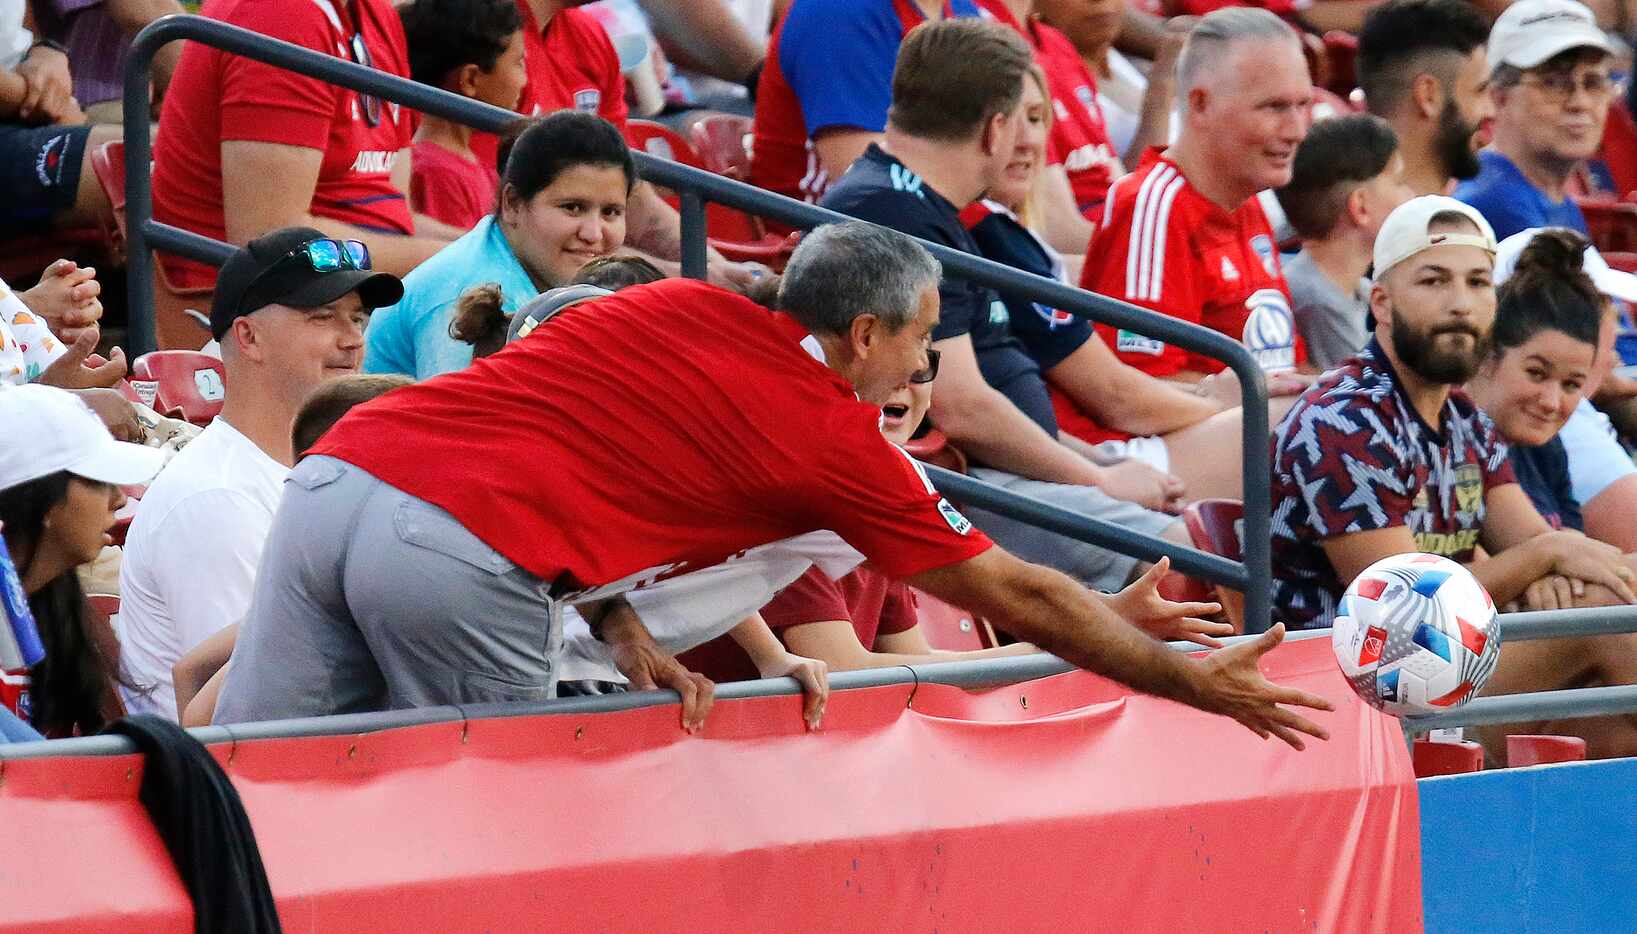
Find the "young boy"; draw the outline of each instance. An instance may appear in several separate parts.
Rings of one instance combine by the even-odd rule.
[[[1302,251],[1284,266],[1296,323],[1313,365],[1327,371],[1360,351],[1368,341],[1367,276],[1377,232],[1388,214],[1413,195],[1403,178],[1404,165],[1394,133],[1385,121],[1370,114],[1355,114],[1316,122],[1297,151],[1291,181],[1275,194],[1302,242]]]
[[[513,0],[414,0],[399,7],[408,46],[412,79],[509,110],[516,110],[526,80],[520,14]],[[494,208],[498,189],[498,166],[481,161],[470,146],[473,128],[424,114],[413,143],[410,199],[414,210],[466,232]]]

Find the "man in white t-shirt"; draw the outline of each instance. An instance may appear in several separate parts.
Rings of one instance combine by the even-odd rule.
[[[182,656],[218,630],[241,619],[248,608],[260,556],[292,458],[291,425],[304,398],[325,379],[357,371],[362,356],[363,332],[370,310],[399,301],[403,287],[393,275],[369,272],[368,253],[360,242],[331,240],[311,228],[286,228],[249,242],[222,266],[211,310],[212,335],[221,343],[227,390],[221,415],[171,461],[142,498],[128,534],[121,576],[122,609],[116,620],[124,667],[136,689],[124,691],[128,711],[178,718],[171,669]]]

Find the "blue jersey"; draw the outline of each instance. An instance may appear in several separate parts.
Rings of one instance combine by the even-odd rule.
[[[1590,236],[1583,213],[1571,197],[1554,202],[1531,183],[1511,161],[1499,153],[1487,149],[1479,153],[1481,169],[1476,177],[1460,183],[1455,189],[1454,197],[1476,208],[1491,225],[1498,240],[1531,228],[1556,226],[1569,228]]]

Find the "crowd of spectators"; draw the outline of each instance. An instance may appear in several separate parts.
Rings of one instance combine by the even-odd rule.
[[[1212,640],[1229,629],[1215,604],[1170,600],[1192,584],[1159,565],[939,497],[901,447],[936,430],[941,455],[987,483],[1148,535],[1185,543],[1183,508],[1243,490],[1241,385],[1219,360],[947,273],[905,234],[1217,332],[1249,350],[1271,394],[1276,616],[1290,627],[1326,626],[1348,579],[1384,554],[1427,550],[1467,563],[1501,605],[1543,608],[1637,602],[1637,469],[1616,430],[1630,427],[1637,382],[1623,373],[1637,280],[1590,244],[1585,179],[1627,176],[1607,140],[1631,59],[1608,11],[1568,0],[1165,4],[1170,20],[1116,0],[643,0],[318,0],[296,6],[205,0],[204,15],[517,114],[498,135],[192,42],[155,59],[154,215],[159,221],[236,245],[223,268],[160,254],[162,288],[198,296],[203,316],[161,303],[160,346],[219,354],[222,411],[200,431],[171,428],[128,387],[125,356],[105,339],[98,270],[63,259],[26,290],[0,290],[0,403],[75,428],[56,461],[0,444],[0,520],[53,655],[34,675],[34,726],[50,736],[94,731],[126,710],[204,723],[669,686],[683,693],[685,725],[699,726],[714,680],[792,674],[807,688],[809,726],[823,714],[826,671],[942,658],[918,625],[916,587],[983,616],[1018,641],[978,655],[1046,651],[1292,742],[1324,731],[1287,706],[1324,707],[1254,675],[1279,631],[1204,666],[1160,651],[1155,637]],[[114,221],[91,155],[120,134],[118,69],[134,30],[179,7],[171,0],[0,0],[0,236],[27,237]],[[634,113],[683,129],[718,109],[749,116],[744,173],[752,184],[881,226],[837,224],[803,235],[778,270],[708,252],[708,284],[680,280],[681,218],[664,191],[641,177],[627,141]],[[1491,691],[1637,682],[1633,636],[1509,647]],[[1316,121],[1314,83],[1327,29],[1354,33],[1352,111]],[[74,568],[117,560],[119,612],[109,621],[88,610]],[[1637,753],[1628,725],[1601,720],[1563,726],[1604,756]],[[119,512],[132,518],[116,560],[95,541]],[[113,438],[161,446],[143,466]],[[131,468],[79,473],[75,456]]]

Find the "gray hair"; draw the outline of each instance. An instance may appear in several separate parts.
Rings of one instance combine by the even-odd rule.
[[[924,247],[907,235],[866,222],[854,221],[823,226],[805,235],[788,262],[778,291],[778,306],[814,333],[837,334],[845,332],[860,314],[874,314],[894,333],[910,324],[917,315],[920,294],[943,277],[941,266]]]
[[[1286,23],[1268,10],[1255,7],[1223,7],[1215,10],[1203,17],[1189,33],[1177,64],[1177,84],[1180,91],[1186,92],[1195,88],[1201,82],[1221,79],[1220,62],[1235,44],[1251,41],[1299,41],[1296,32]]]

